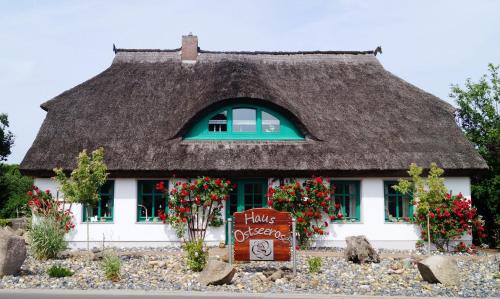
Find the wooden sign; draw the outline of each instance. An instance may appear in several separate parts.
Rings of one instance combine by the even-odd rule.
[[[257,208],[235,213],[234,214],[234,228],[233,232],[234,248],[234,257],[236,261],[260,261],[264,260],[271,261],[290,261],[291,255],[291,234],[290,229],[292,224],[290,213],[286,212],[280,212],[276,210],[268,208]]]

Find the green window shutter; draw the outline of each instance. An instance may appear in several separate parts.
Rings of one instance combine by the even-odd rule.
[[[187,140],[303,140],[304,137],[293,123],[281,114],[268,108],[252,104],[235,104],[226,106],[208,114],[192,127],[184,137]],[[241,108],[255,109],[256,113],[256,125],[255,132],[234,132],[233,127],[233,110]],[[220,114],[225,112],[227,116],[227,131],[209,131],[209,120]],[[263,113],[265,113],[266,129],[263,128]],[[279,126],[275,123],[279,120]]]
[[[332,198],[333,202],[339,202],[341,205],[341,211],[344,216],[343,218],[351,222],[360,222],[360,204],[361,200],[360,191],[360,182],[358,181],[337,180],[333,181],[333,179],[331,183],[336,188],[335,192]],[[341,220],[337,219],[334,221],[339,222],[343,220]]]
[[[100,188],[99,193],[99,198],[96,207],[92,211],[90,217],[97,217],[97,222],[112,222],[114,215],[114,180],[109,180]],[[87,216],[87,208],[83,205],[82,212],[82,221],[84,222],[88,221]]]
[[[160,191],[156,190],[156,184],[160,182],[160,181],[164,182],[168,189],[168,180],[138,180],[138,184],[137,211],[137,222],[159,222],[161,221],[158,217],[159,210],[162,210],[166,213],[168,213],[168,199],[166,195]]]

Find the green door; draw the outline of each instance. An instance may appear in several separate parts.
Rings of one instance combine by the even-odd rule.
[[[265,196],[267,187],[267,180],[263,179],[246,179],[244,180],[237,180],[233,183],[237,186],[230,194],[229,200],[226,204],[226,219],[232,218],[235,212],[241,212],[249,209],[265,207],[267,206],[267,201]],[[228,240],[227,231],[227,223],[226,226],[226,244]]]

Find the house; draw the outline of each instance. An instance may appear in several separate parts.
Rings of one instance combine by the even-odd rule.
[[[182,48],[170,50],[115,49],[115,56],[111,66],[96,76],[42,104],[47,115],[35,140],[21,164],[22,173],[33,176],[39,188],[56,191],[57,187],[51,179],[55,167],[72,170],[80,150],[104,147],[111,180],[102,188],[98,207],[92,213],[90,228],[92,245],[103,243],[119,246],[163,246],[179,244],[172,227],[158,221],[158,211],[166,208],[167,201],[153,186],[159,181],[172,183],[174,173],[177,179],[207,175],[231,179],[237,186],[225,208],[225,218],[236,211],[267,205],[265,196],[267,187],[292,179],[301,179],[315,175],[331,178],[336,188],[335,200],[342,203],[345,220],[329,224],[329,235],[318,240],[316,246],[344,246],[346,236],[364,234],[378,247],[395,248],[413,248],[419,237],[418,227],[404,221],[413,214],[410,200],[390,188],[403,175],[412,162],[428,167],[432,161],[445,169],[446,184],[450,191],[470,197],[470,176],[486,169],[487,165],[455,124],[453,107],[440,99],[404,81],[383,68],[376,56],[380,51],[244,52],[218,52],[199,49],[197,36],[190,35],[182,37]],[[86,247],[86,229],[83,207],[73,206],[77,227],[68,237],[72,247]],[[222,226],[208,231],[206,240],[212,244],[226,239],[225,230]]]

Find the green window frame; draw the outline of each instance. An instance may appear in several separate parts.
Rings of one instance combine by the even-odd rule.
[[[161,222],[158,215],[159,210],[162,210],[166,213],[168,213],[168,205],[167,196],[163,193],[157,190],[156,189],[156,184],[163,181],[168,190],[168,180],[138,180],[137,187],[138,187],[137,208],[137,222]]]
[[[100,188],[99,193],[99,198],[96,207],[93,208],[90,216],[91,218],[91,222],[112,222],[114,214],[114,180],[109,180]],[[83,205],[82,214],[82,222],[86,222],[89,220],[87,214],[87,208]]]
[[[281,114],[268,108],[252,104],[235,104],[226,106],[208,114],[192,127],[184,137],[187,140],[304,140],[304,136],[300,132],[294,124]],[[235,109],[251,109],[255,110],[255,130],[251,132],[250,131],[242,132],[237,132],[233,129],[236,125],[233,118]],[[225,115],[226,120],[216,117],[220,115]],[[276,126],[276,121],[279,121],[278,128],[275,129],[272,127]],[[208,130],[211,125],[214,131]],[[212,124],[208,123],[212,120]],[[265,128],[269,128],[267,132]]]
[[[343,214],[343,218],[349,222],[360,222],[360,205],[361,201],[360,190],[360,181],[337,180],[335,181],[331,181],[332,188],[335,187],[335,192],[332,197],[333,203],[341,203],[341,213]],[[334,222],[341,222],[344,220],[336,219],[335,218]]]
[[[385,222],[407,222],[407,220],[413,219],[413,211],[412,196],[403,194],[393,189],[392,186],[399,184],[397,181],[384,181],[384,198]]]

